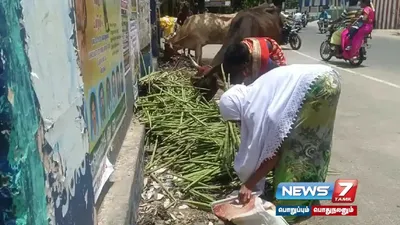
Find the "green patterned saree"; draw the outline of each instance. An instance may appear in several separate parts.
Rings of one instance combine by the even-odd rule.
[[[282,182],[324,182],[326,178],[331,155],[332,139],[336,111],[341,90],[339,74],[333,73],[328,73],[321,76],[314,81],[310,89],[306,95],[304,103],[300,111],[289,135],[284,141],[279,150],[281,157],[279,163],[275,169],[273,182],[274,190],[276,190],[278,184]],[[314,205],[319,203],[318,201],[306,200],[286,200],[275,202],[275,205]],[[285,218],[290,224],[306,218],[291,216]]]

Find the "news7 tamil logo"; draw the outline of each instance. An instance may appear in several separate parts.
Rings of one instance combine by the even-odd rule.
[[[330,200],[334,203],[352,203],[355,201],[356,193],[358,185],[358,180],[354,179],[338,179],[335,183],[323,182],[314,183],[308,182],[300,182],[280,183],[277,188],[276,195],[276,199],[281,200]]]

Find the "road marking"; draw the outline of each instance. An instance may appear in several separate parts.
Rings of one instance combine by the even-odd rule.
[[[395,84],[387,81],[383,80],[370,76],[360,73],[350,70],[351,69],[342,68],[338,66],[327,63],[322,61],[322,63],[324,63],[330,66],[335,68],[349,73],[355,75],[366,78],[367,79],[378,82],[379,83],[385,84],[392,87],[399,89],[400,89],[400,85]],[[296,52],[298,54],[313,60],[321,63],[321,60],[318,59],[303,53],[296,50],[292,52]]]

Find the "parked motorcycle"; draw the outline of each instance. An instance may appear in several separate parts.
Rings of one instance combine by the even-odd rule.
[[[286,24],[283,29],[282,34],[282,41],[284,45],[289,44],[293,50],[297,50],[300,49],[302,42],[300,37],[298,34],[299,29],[297,29],[294,27],[290,25]]]
[[[320,18],[318,22],[319,30],[321,34],[324,33],[326,33],[328,30],[329,24],[329,20],[327,19]]]
[[[365,37],[361,46],[359,50],[359,54],[356,56],[352,58],[344,58],[342,54],[343,50],[341,46],[333,45],[330,42],[332,35],[336,30],[336,26],[330,26],[328,35],[327,36],[326,40],[325,40],[321,43],[320,50],[320,55],[323,61],[328,61],[334,56],[338,59],[342,59],[349,62],[351,66],[360,66],[365,59],[366,61],[366,49],[371,47],[370,46],[367,40],[373,38],[369,35]]]
[[[298,31],[299,31],[303,28],[302,21],[303,20],[296,20],[298,21],[294,21],[294,28]]]

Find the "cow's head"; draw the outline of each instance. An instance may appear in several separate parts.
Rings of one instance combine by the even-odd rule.
[[[201,66],[192,59],[190,55],[189,54],[189,58],[193,66],[197,69],[197,73],[193,76],[191,78],[191,82],[194,87],[199,88],[200,92],[204,97],[207,101],[209,101],[214,97],[218,90],[219,89],[223,89],[225,85],[222,79],[222,76],[221,65],[218,65],[213,67],[209,65],[203,66]]]
[[[166,45],[167,45],[172,49],[177,52],[179,50],[183,49],[185,39],[186,39],[188,35],[182,35],[182,32],[179,32],[179,29],[178,31],[174,33],[171,37],[165,40]]]
[[[168,58],[172,57],[174,55],[178,55],[179,53],[177,52],[181,49],[182,49],[179,45],[175,44],[174,43],[174,35],[173,37],[166,39],[165,40],[164,45],[165,53],[164,51],[164,56]]]

